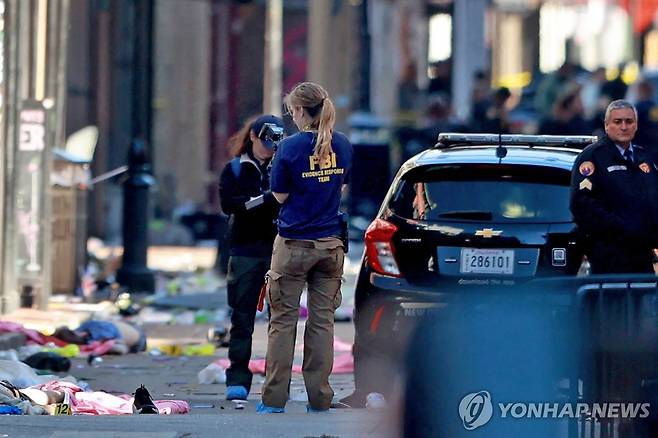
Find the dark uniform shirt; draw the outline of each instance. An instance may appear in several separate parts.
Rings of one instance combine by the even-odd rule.
[[[240,158],[240,168],[238,177],[234,172],[230,161],[221,173],[219,188],[221,206],[224,213],[231,215],[229,226],[229,235],[230,255],[258,257],[271,255],[273,242],[276,235],[276,226],[275,221],[278,213],[279,205],[269,191],[269,180],[266,164],[261,166],[251,157],[247,154],[243,154]],[[263,204],[248,210],[244,204],[252,198],[259,196],[266,193]]]
[[[633,162],[629,162],[623,157],[615,144],[608,137],[604,137],[596,143],[583,150],[576,160],[572,173],[570,207],[580,232],[585,235],[588,247],[586,251],[591,264],[593,273],[653,273],[651,249],[658,246],[658,167],[644,148],[634,145],[633,150]]]
[[[271,184],[273,192],[290,194],[282,205],[278,221],[279,235],[286,238],[297,239],[317,239],[333,236],[339,236],[341,232],[341,214],[339,210],[342,185],[348,182],[352,164],[352,147],[348,139],[342,133],[334,132],[332,138],[333,153],[323,163],[313,158],[316,132],[302,131],[281,141],[273,162]]]

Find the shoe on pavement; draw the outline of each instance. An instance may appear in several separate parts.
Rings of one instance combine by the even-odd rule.
[[[228,386],[226,393],[226,400],[247,400],[248,395],[248,391],[246,387],[242,386]]]
[[[151,396],[149,392],[143,384],[134,392],[133,412],[140,414],[159,414],[159,410],[155,405]]]
[[[259,402],[255,410],[259,413],[283,413],[285,412],[285,408],[273,407],[267,406],[265,405],[261,402]]]
[[[306,405],[306,412],[309,413],[324,413],[329,412],[329,409],[315,409],[310,406],[311,405]]]

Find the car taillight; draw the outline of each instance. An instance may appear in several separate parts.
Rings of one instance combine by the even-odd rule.
[[[395,250],[391,239],[397,230],[396,226],[382,219],[375,219],[366,230],[365,237],[366,254],[370,267],[375,271],[381,274],[397,277],[401,276],[395,257]]]

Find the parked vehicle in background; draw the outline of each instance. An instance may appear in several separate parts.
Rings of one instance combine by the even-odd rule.
[[[408,331],[418,318],[438,307],[448,305],[452,293],[468,293],[476,288],[516,286],[538,277],[574,275],[583,268],[583,250],[569,208],[569,191],[572,165],[581,149],[597,139],[591,136],[550,136],[446,133],[439,135],[437,146],[418,154],[406,162],[396,175],[376,217],[365,232],[365,248],[355,293],[356,314],[355,359],[357,392],[386,391],[399,363]]]

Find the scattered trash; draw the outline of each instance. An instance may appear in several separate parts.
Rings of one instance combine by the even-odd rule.
[[[182,354],[186,356],[212,356],[215,352],[215,345],[208,343],[204,344],[196,345],[190,345],[183,347]]]
[[[150,356],[158,356],[162,354],[165,354],[169,356],[212,356],[215,352],[215,345],[208,343],[203,344],[188,345],[178,344],[174,344],[162,345],[149,351]]]
[[[148,351],[149,356],[156,357],[162,356],[164,353],[158,348],[153,348]]]
[[[137,305],[132,302],[131,294],[125,292],[120,294],[119,294],[115,303],[120,315],[125,316],[132,316],[138,314],[141,310],[140,306]],[[115,283],[111,286],[115,289]]]
[[[23,413],[20,408],[14,406],[0,405],[0,415],[22,415]],[[7,435],[1,435],[4,436],[9,436]]]
[[[211,315],[207,312],[203,310],[200,310],[195,313],[194,319],[194,323],[197,324],[208,324],[211,320]]]
[[[17,351],[13,349],[8,349],[10,350],[6,350],[0,351],[0,359],[5,360],[17,361],[19,360]]]
[[[207,336],[208,341],[220,347],[228,347],[229,336],[229,332],[228,328],[220,325],[221,326],[217,326],[209,328]]]
[[[213,404],[198,404],[196,405],[192,405],[192,408],[213,408],[216,406]]]
[[[63,347],[45,348],[42,350],[46,352],[51,352],[59,354],[61,356],[68,358],[72,358],[76,357],[80,355],[80,347],[75,344],[69,344]]]
[[[21,346],[18,350],[18,357],[21,361],[22,360],[34,354],[41,352],[44,348],[40,345],[32,344],[33,345],[29,345]]]
[[[17,361],[0,360],[0,381],[5,380],[12,383],[18,387],[23,388],[48,382],[59,378],[58,376],[48,375],[37,375],[34,369],[24,363]]]
[[[226,376],[224,368],[219,365],[215,363],[212,363],[203,369],[198,373],[198,383],[201,384],[226,383]]]
[[[236,406],[234,406],[236,410],[243,410],[248,403],[248,401],[247,400],[235,399],[236,400],[231,400],[234,404]]]
[[[90,355],[89,357],[88,355],[87,363],[92,366],[97,366],[103,363],[103,359],[102,358],[98,356]]]
[[[180,356],[183,352],[183,346],[180,344],[170,344],[168,345],[163,345],[158,347],[158,349],[161,353],[166,354],[172,356]]]
[[[366,398],[366,408],[371,409],[383,409],[386,405],[386,401],[383,395],[379,393],[374,392],[368,394]]]
[[[50,370],[56,372],[67,372],[71,367],[71,362],[68,358],[52,352],[44,352],[35,353],[22,361],[34,369],[45,370]]]

